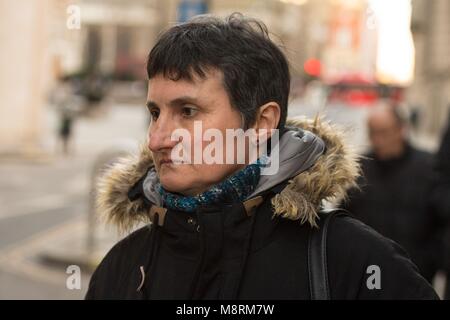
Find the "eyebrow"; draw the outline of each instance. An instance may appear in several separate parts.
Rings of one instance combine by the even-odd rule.
[[[199,103],[198,99],[194,98],[196,97],[186,96],[182,96],[172,100],[167,104],[171,107],[179,107],[185,104],[193,104],[198,105]],[[148,109],[155,107],[155,108],[159,108],[158,104],[155,102],[150,100],[150,101],[145,102]]]

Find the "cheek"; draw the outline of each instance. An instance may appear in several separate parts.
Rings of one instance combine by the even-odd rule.
[[[202,172],[206,169],[202,168],[203,165],[194,165],[182,164],[180,165],[169,165],[171,166],[164,165],[159,169],[158,174],[161,181],[166,180],[176,180],[180,182],[196,180],[196,177],[200,178],[206,175]]]
[[[375,145],[376,146],[380,146],[378,145],[383,144],[383,140],[382,136],[376,134],[372,134],[374,135],[371,135],[370,139],[371,143]]]
[[[395,138],[397,143],[402,144],[404,140],[404,136],[402,132],[398,132]]]
[[[180,188],[198,186],[206,186],[220,182],[226,177],[230,175],[242,166],[234,164],[226,165],[227,164],[204,164],[206,163],[196,164],[191,164],[178,165],[167,167],[163,166],[158,172],[160,177],[161,183],[167,187],[174,188]],[[205,149],[212,141],[203,141],[203,134],[208,129],[218,129],[222,134],[222,148],[223,159],[222,163],[225,161],[226,151],[226,129],[233,129],[241,127],[241,118],[239,114],[234,113],[230,120],[225,114],[211,116],[207,119],[203,119],[202,123],[201,132],[195,132],[193,125],[184,127],[190,134],[190,150],[191,160],[193,163],[195,152],[200,152],[200,161],[204,160],[203,158]],[[173,156],[183,158],[189,154],[183,151],[188,150],[189,146],[185,143],[181,142],[182,146]],[[237,154],[236,149],[234,154]]]

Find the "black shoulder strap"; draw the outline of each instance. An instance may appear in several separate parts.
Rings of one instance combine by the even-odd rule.
[[[312,228],[309,235],[308,248],[308,265],[309,277],[311,300],[330,300],[330,294],[328,278],[327,261],[327,239],[328,227],[332,218],[338,215],[347,215],[346,211],[342,209],[333,209],[329,210],[321,210],[319,214],[318,224],[318,228]]]

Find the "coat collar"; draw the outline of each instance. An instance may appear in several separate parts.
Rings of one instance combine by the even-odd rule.
[[[273,215],[292,220],[299,220],[302,224],[307,223],[313,226],[317,226],[318,213],[324,201],[337,201],[345,197],[348,188],[356,185],[356,180],[359,175],[360,170],[357,157],[344,142],[342,131],[328,123],[317,118],[313,120],[296,118],[287,121],[287,125],[307,130],[317,135],[325,142],[326,150],[308,170],[302,172],[289,180],[286,186],[271,199]],[[109,168],[105,172],[99,179],[97,185],[97,196],[96,200],[98,212],[107,220],[115,224],[122,230],[129,230],[141,222],[148,223],[152,212],[141,198],[131,202],[128,196],[128,192],[133,185],[145,175],[153,163],[151,152],[143,144],[139,153],[122,158]]]

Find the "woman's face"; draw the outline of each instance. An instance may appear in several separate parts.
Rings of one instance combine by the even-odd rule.
[[[192,160],[196,151],[202,151],[212,142],[201,139],[207,129],[216,129],[221,132],[225,140],[226,134],[225,129],[235,129],[244,127],[241,114],[231,106],[227,93],[223,85],[221,72],[211,70],[204,79],[196,77],[192,82],[184,80],[174,81],[159,75],[149,80],[148,99],[147,105],[152,118],[148,133],[148,146],[152,152],[156,169],[162,185],[166,190],[187,195],[196,195],[222,180],[245,165],[236,162],[225,164],[216,163],[208,164],[203,161],[180,164],[174,159],[172,151],[179,150],[180,144],[184,144],[184,152],[190,146]],[[171,137],[176,129],[183,129],[189,134],[189,138],[184,137],[180,140],[172,141]],[[226,147],[222,151],[224,160],[226,157]],[[197,127],[194,135],[194,121]],[[199,124],[201,124],[201,131],[199,136]],[[227,145],[223,141],[223,146]],[[212,154],[220,151],[216,150]]]

